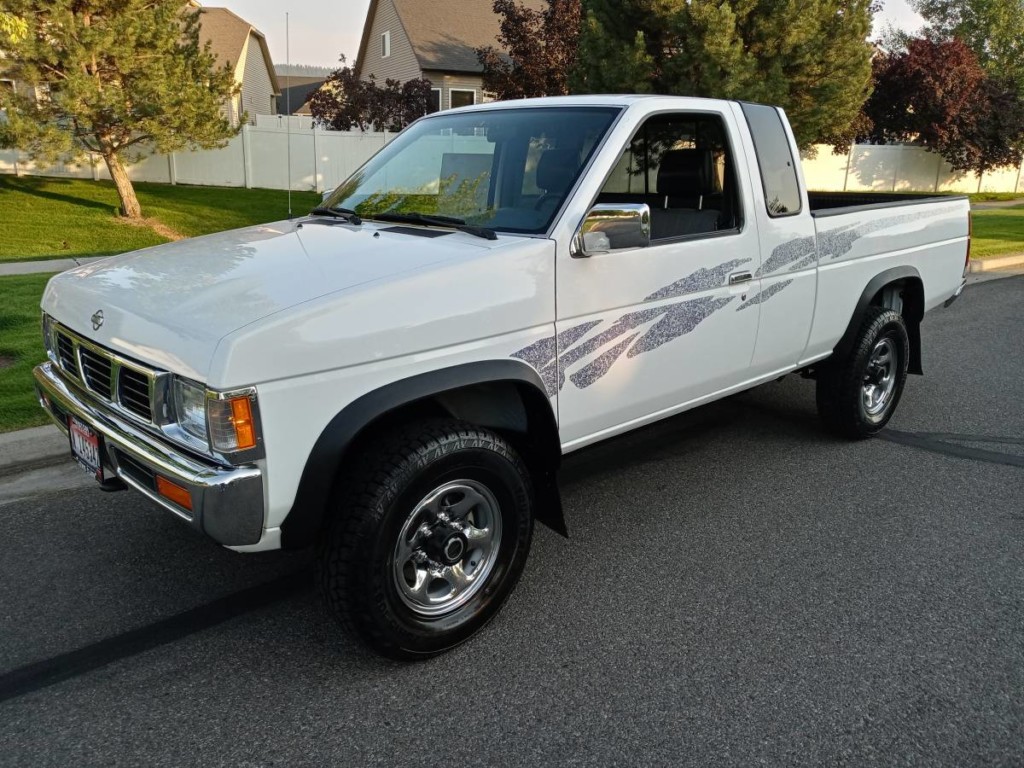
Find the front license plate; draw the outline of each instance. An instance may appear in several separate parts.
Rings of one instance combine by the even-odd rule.
[[[100,447],[100,436],[88,426],[73,416],[69,416],[69,432],[72,455],[84,469],[95,477],[99,482],[103,482],[103,470]]]

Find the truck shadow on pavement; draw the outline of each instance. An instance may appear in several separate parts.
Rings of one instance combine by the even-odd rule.
[[[821,452],[824,445],[837,454],[850,444],[824,434],[813,410],[813,388],[793,380],[760,388],[665,420],[566,457],[561,477],[571,542],[539,530],[531,568],[520,587],[542,597],[547,583],[557,590],[562,557],[591,557],[601,535],[631,535],[645,520],[626,516],[621,499],[628,494],[643,495],[664,490],[701,497],[702,489],[718,484],[749,488],[789,454]],[[228,594],[88,644],[0,673],[0,703],[74,678],[274,606],[301,624],[306,656],[331,655],[348,668],[368,672],[401,666],[375,657],[335,631],[330,615],[315,606],[312,552],[244,556],[210,550],[206,542],[186,543],[192,532],[170,533],[179,529],[176,521],[157,524],[145,513],[122,544],[109,539],[99,565],[123,571],[113,576],[129,583],[131,591],[114,610],[132,611],[131,600],[150,601],[152,588],[167,575],[158,567],[141,565],[130,553],[147,539],[170,538],[166,546],[151,547],[153,557],[175,556],[197,584],[222,585],[228,565],[239,572],[229,574],[237,584],[250,584]],[[961,458],[1022,467],[1024,456],[991,450],[976,445],[1024,446],[1024,438],[887,431],[880,437],[892,443]],[[681,506],[671,509],[678,529],[693,523],[694,515],[710,513]],[[180,603],[157,596],[157,614]],[[263,652],[272,655],[277,644],[270,639]],[[515,595],[507,611],[520,613]],[[286,600],[296,602],[297,609],[278,606]],[[611,497],[607,504],[595,504],[601,494]],[[537,616],[534,605],[534,621],[542,623],[552,617]],[[551,611],[557,611],[557,601],[548,598]],[[195,590],[215,594],[218,588]],[[719,500],[719,511],[729,506]]]
[[[169,645],[232,620],[302,596],[312,598],[314,591],[312,551],[286,555],[294,563],[284,574],[267,580],[267,572],[280,571],[277,553],[246,557],[241,579],[256,581],[253,585],[133,629],[0,673],[0,703],[77,677],[159,647]],[[813,412],[807,413],[805,402],[782,408],[774,401],[772,413],[750,416],[750,406],[737,396],[666,419],[567,456],[559,478],[570,514],[578,490],[597,478],[648,471],[652,466],[701,461],[701,453],[711,444],[727,444],[746,432],[751,439],[811,439],[830,440],[819,434]],[[376,658],[339,633],[328,631],[330,650],[361,666],[390,667],[395,663]],[[107,567],[133,567],[130,552],[139,542],[127,540],[122,554],[116,541],[107,542],[113,549],[104,560]],[[218,563],[211,564],[206,578],[202,574],[203,563],[211,554],[204,550],[195,579],[217,581]],[[176,533],[180,524],[170,520],[143,530],[158,538],[165,524]],[[135,578],[140,584],[139,600],[146,592],[145,581],[162,578],[156,570]],[[573,515],[577,530],[585,530],[586,522]],[[317,621],[334,624],[324,610]],[[207,548],[206,541],[195,541],[195,546]],[[182,542],[194,534],[182,532]],[[241,557],[225,551],[226,558]],[[140,498],[139,507],[149,504]]]

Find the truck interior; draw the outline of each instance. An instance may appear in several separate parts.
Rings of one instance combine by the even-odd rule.
[[[651,240],[669,240],[720,231],[737,229],[741,222],[741,210],[738,202],[733,155],[720,117],[716,115],[687,113],[655,116],[646,121],[637,132],[602,188],[596,203],[645,203],[651,208]]]

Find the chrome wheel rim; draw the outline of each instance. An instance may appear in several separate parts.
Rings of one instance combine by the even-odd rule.
[[[420,616],[436,617],[452,612],[467,603],[486,583],[496,561],[501,539],[501,520],[499,504],[489,489],[478,481],[463,479],[446,483],[427,494],[415,507],[404,523],[394,550],[393,577],[398,594],[407,607]]]
[[[898,368],[896,346],[891,338],[883,338],[877,342],[871,354],[863,379],[861,398],[864,411],[869,417],[876,418],[884,414],[890,403],[895,389]]]

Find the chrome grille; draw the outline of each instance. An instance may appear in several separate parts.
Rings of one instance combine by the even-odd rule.
[[[121,357],[113,352],[86,340],[65,328],[54,323],[54,333],[57,361],[64,372],[84,385],[86,389],[100,399],[122,410],[133,417],[154,424],[153,392],[160,374]]]
[[[89,389],[105,400],[111,400],[111,381],[113,366],[111,358],[104,356],[84,347],[80,347],[79,356],[81,367],[82,378]]]
[[[74,344],[70,337],[63,332],[58,331],[56,335],[56,342],[57,352],[61,368],[76,377],[79,375],[77,360],[74,349]]]
[[[152,420],[152,403],[149,377],[142,373],[133,369],[121,367],[119,377],[118,398],[121,405],[126,409],[147,420]]]

